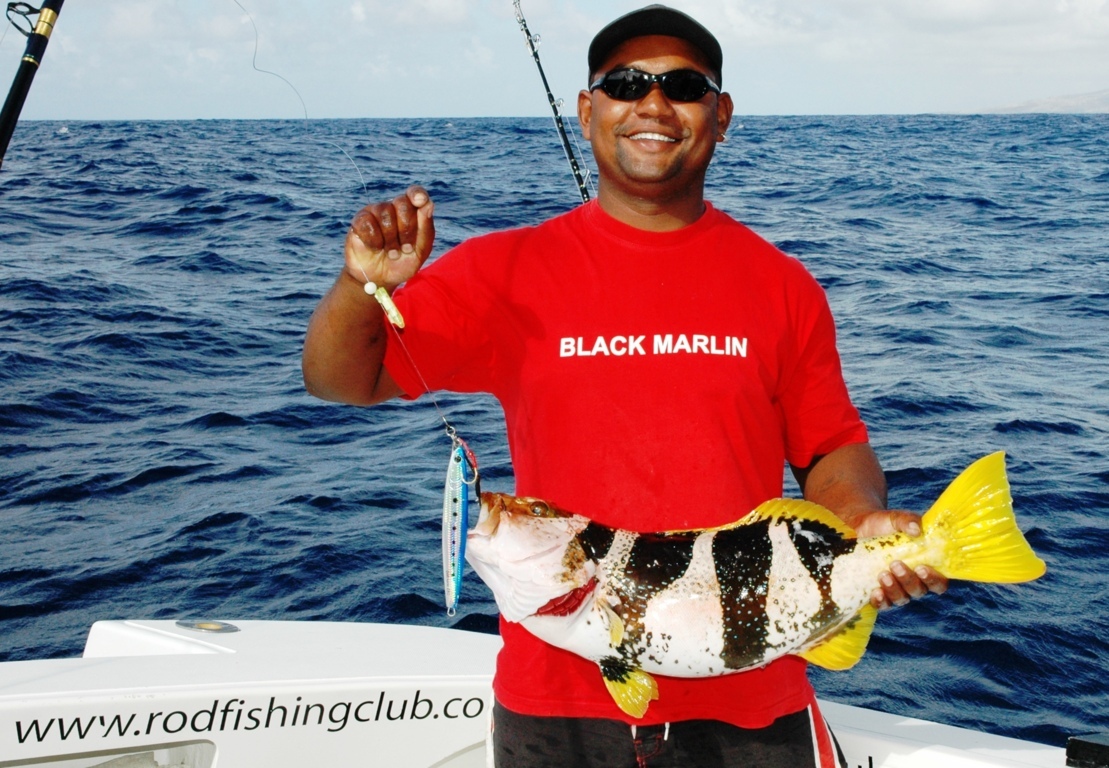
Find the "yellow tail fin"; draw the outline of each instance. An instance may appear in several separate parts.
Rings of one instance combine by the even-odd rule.
[[[1015,583],[1036,579],[1046,571],[1046,565],[1033,551],[1016,524],[1008,480],[1006,474],[1004,453],[998,452],[978,460],[953,481],[923,518],[922,527],[926,538],[943,541],[944,554],[940,561],[932,564],[948,578],[997,583]]]

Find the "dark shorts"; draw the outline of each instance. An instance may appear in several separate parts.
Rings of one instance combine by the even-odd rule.
[[[810,708],[780,718],[765,729],[745,729],[713,720],[691,720],[662,725],[632,727],[617,720],[528,716],[512,712],[494,703],[492,741],[496,768],[847,768],[847,763],[822,718]]]

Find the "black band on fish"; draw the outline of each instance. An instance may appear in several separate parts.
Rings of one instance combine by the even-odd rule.
[[[770,521],[762,520],[755,523],[717,532],[713,541],[713,558],[720,587],[720,599],[723,611],[724,625],[722,660],[727,669],[740,669],[752,663],[751,649],[764,649],[767,645],[769,622],[766,607],[769,574],[771,570],[772,552],[766,545]]]

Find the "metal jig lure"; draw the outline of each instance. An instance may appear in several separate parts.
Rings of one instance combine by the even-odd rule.
[[[448,616],[455,615],[461,592],[471,487],[478,488],[479,476],[476,458],[466,443],[448,425],[448,433],[452,440],[452,449],[448,465],[444,490],[442,529],[442,555],[445,604]]]

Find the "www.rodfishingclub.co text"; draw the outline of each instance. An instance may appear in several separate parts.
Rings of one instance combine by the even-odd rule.
[[[486,701],[479,697],[468,698],[454,697],[440,703],[425,697],[417,690],[413,695],[397,697],[383,693],[373,699],[325,703],[307,703],[301,695],[292,700],[271,697],[264,703],[235,697],[213,700],[211,705],[189,710],[112,713],[49,717],[14,721],[16,739],[19,744],[52,741],[85,741],[157,735],[202,734],[263,730],[277,728],[324,728],[334,734],[359,724],[436,719],[475,719],[486,711]]]

